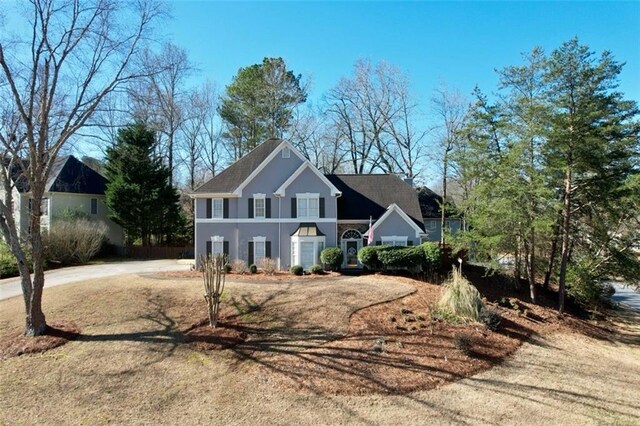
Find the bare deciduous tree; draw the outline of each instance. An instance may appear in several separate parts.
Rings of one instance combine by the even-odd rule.
[[[47,326],[41,303],[44,283],[44,257],[40,222],[42,200],[47,182],[58,153],[83,127],[108,95],[132,80],[142,76],[142,72],[134,67],[134,59],[138,54],[155,20],[162,11],[159,5],[153,2],[119,2],[115,0],[96,0],[89,2],[74,0],[31,0],[23,11],[15,15],[27,20],[21,28],[29,28],[24,39],[19,42],[0,41],[0,98],[4,99],[0,137],[2,162],[0,166],[4,196],[0,203],[0,226],[2,233],[18,263],[26,312],[26,335],[36,336],[46,331]],[[33,199],[29,223],[31,232],[27,242],[22,239],[13,217],[13,183],[18,175]],[[34,276],[30,276],[25,253],[28,249],[32,251]]]

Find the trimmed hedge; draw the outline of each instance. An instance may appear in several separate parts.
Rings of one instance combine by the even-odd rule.
[[[251,274],[256,274],[258,270],[257,265],[253,264],[252,263],[249,267],[249,270]]]
[[[431,270],[439,267],[440,261],[440,249],[435,243],[425,243],[418,246],[409,246],[405,247],[395,246],[371,246],[363,247],[358,253],[358,260],[369,269],[385,269],[410,268],[419,267],[423,270]]]
[[[321,251],[320,258],[321,262],[326,265],[332,270],[336,271],[339,270],[344,260],[344,253],[340,247],[327,247]]]

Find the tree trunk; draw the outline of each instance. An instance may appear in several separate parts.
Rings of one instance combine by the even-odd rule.
[[[550,254],[547,266],[547,269],[545,273],[545,277],[543,286],[546,290],[549,288],[550,278],[553,271],[556,256],[557,252],[558,241],[560,237],[561,226],[559,222],[554,228],[554,232],[551,244]]]
[[[530,298],[532,303],[536,304],[536,292],[535,269],[535,232],[533,227],[530,232],[530,237],[527,261],[527,273],[529,282],[530,294]]]
[[[47,327],[45,316],[42,310],[42,296],[44,284],[44,257],[40,222],[41,212],[42,194],[34,193],[34,198],[32,202],[32,210],[30,219],[31,231],[30,237],[33,261],[33,279],[29,275],[28,267],[26,270],[26,275],[22,276],[23,289],[31,281],[31,290],[28,295],[25,292],[26,314],[26,322],[25,335],[30,336],[38,336],[42,334],[46,331]]]
[[[441,211],[441,229],[440,244],[443,248],[445,244],[445,233],[446,217],[445,217],[447,190],[447,183],[448,161],[448,151],[445,150],[443,161],[443,178],[442,182],[443,188],[442,200]]]
[[[561,258],[559,278],[559,288],[558,292],[559,300],[558,309],[560,314],[564,313],[565,285],[566,275],[570,249],[570,235],[571,213],[572,178],[571,161],[569,161],[565,176],[565,189],[563,198],[562,219],[563,217],[562,228],[562,241]],[[571,160],[571,152],[568,159]]]

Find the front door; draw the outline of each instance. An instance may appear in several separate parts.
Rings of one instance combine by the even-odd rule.
[[[358,261],[357,257],[358,247],[358,241],[346,241],[346,248],[345,252],[346,256],[346,267],[358,267]]]

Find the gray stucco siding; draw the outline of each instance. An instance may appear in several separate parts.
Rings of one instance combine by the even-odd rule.
[[[282,218],[291,218],[291,198],[295,197],[299,193],[317,193],[321,197],[325,199],[325,218],[337,218],[337,211],[335,197],[331,195],[330,189],[325,182],[309,169],[305,169],[286,189],[285,196],[282,201]]]
[[[441,218],[424,218],[425,231],[427,235],[426,240],[429,241],[439,241],[441,236]],[[457,218],[447,218],[446,222],[452,233],[454,235],[461,229],[462,225],[461,219]]]
[[[416,230],[408,223],[394,210],[388,217],[375,228],[374,233],[374,241],[381,241],[381,237],[385,236],[406,236],[412,241],[414,245],[420,243],[420,237],[416,238]]]
[[[206,204],[213,198],[226,198],[224,197],[214,197],[210,198],[195,198],[195,218],[206,218]],[[238,203],[238,198],[228,198],[229,208],[229,217],[232,218],[237,217]]]

